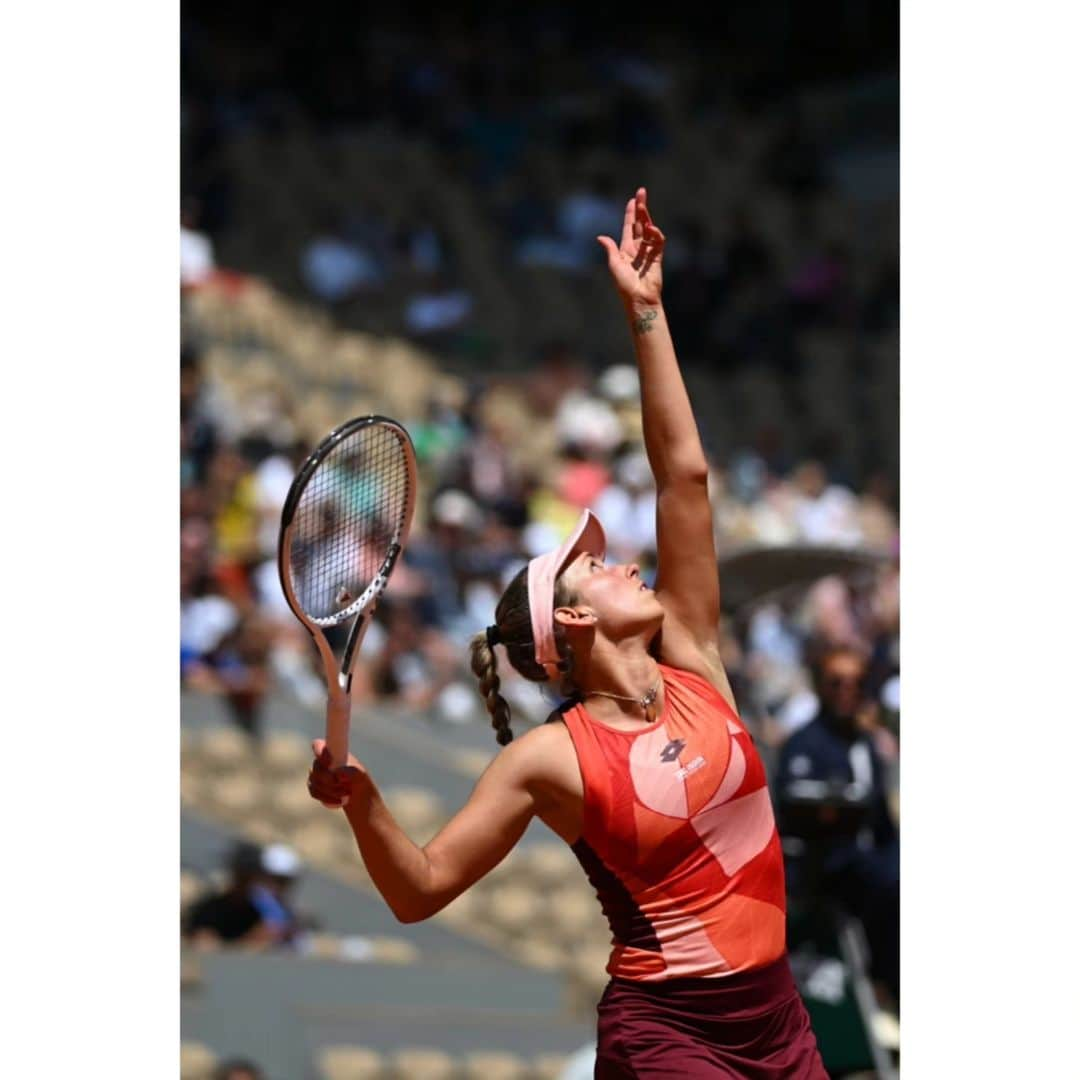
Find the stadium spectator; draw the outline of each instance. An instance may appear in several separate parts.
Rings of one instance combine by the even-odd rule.
[[[249,1059],[235,1057],[224,1060],[218,1063],[213,1074],[213,1080],[265,1080],[265,1074],[259,1065]]]
[[[402,317],[405,333],[432,348],[447,349],[453,346],[456,336],[467,323],[474,306],[474,299],[470,292],[455,282],[447,271],[436,269],[426,274],[405,299]]]
[[[205,483],[209,461],[215,452],[218,439],[199,351],[189,342],[181,348],[180,366],[181,489],[186,490]]]
[[[859,525],[857,499],[847,488],[837,484],[829,484],[826,469],[818,461],[808,461],[798,467],[792,479],[798,494],[798,501],[795,513],[800,534],[805,541],[815,544],[851,547],[859,545],[863,538]]]
[[[255,739],[261,736],[261,706],[272,681],[269,663],[272,642],[272,624],[253,611],[241,615],[227,598],[214,594],[205,594],[195,598],[182,609],[181,623],[182,673],[186,684],[201,691],[221,695],[228,706],[231,717],[240,729]]]
[[[249,842],[239,842],[228,857],[228,881],[223,889],[209,893],[192,903],[182,922],[182,934],[194,947],[210,949],[226,946],[253,949],[265,949],[293,941],[300,927],[300,920],[292,908],[289,897],[300,870],[299,860],[292,850],[284,845],[272,845],[265,850]]]
[[[184,202],[181,213],[180,246],[180,281],[182,289],[199,285],[208,280],[215,270],[215,261],[213,244],[210,238],[197,227],[199,213],[197,200],[189,198]]]
[[[261,917],[262,924],[277,943],[293,943],[301,929],[300,920],[293,906],[292,895],[301,871],[301,862],[293,849],[283,844],[271,844],[262,850],[260,857],[261,877],[252,885],[251,898]]]
[[[622,456],[615,462],[612,482],[605,486],[591,504],[591,508],[605,525],[611,557],[618,562],[635,562],[643,565],[642,574],[655,560],[655,534],[656,496],[647,460],[643,452],[635,450]]]
[[[376,255],[347,235],[348,230],[328,215],[317,234],[309,241],[302,254],[301,267],[306,285],[314,296],[332,305],[346,301],[362,290],[378,286],[384,281],[384,273]]]
[[[807,782],[823,784],[822,793],[843,794],[863,807],[862,814],[841,816],[832,828],[834,810],[824,805],[819,812],[822,882],[825,892],[858,917],[864,925],[870,946],[872,975],[898,1005],[899,1001],[899,834],[890,811],[886,772],[872,735],[876,723],[874,702],[866,695],[867,662],[864,654],[850,647],[825,647],[814,663],[815,689],[820,704],[814,718],[793,733],[782,746],[774,779],[783,833],[786,803],[807,790]]]
[[[183,936],[197,947],[214,948],[224,944],[241,946],[260,947],[269,941],[261,915],[251,896],[252,890],[262,875],[261,852],[258,846],[248,843],[240,843],[231,852],[228,862],[229,879],[224,889],[210,893],[195,901],[185,916],[183,923]]]

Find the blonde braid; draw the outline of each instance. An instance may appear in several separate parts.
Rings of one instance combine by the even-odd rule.
[[[479,689],[491,717],[497,740],[500,745],[506,745],[514,738],[510,726],[510,705],[498,692],[500,687],[500,679],[497,672],[497,659],[493,649],[488,643],[486,632],[473,635],[470,644],[472,670],[479,680]]]

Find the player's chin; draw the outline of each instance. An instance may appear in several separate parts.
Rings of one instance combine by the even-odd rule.
[[[655,592],[651,589],[644,589],[639,592],[639,603],[642,609],[654,612],[658,612],[662,614],[664,609]]]
[[[658,627],[662,624],[665,613],[664,607],[652,591],[643,592],[636,604],[636,620],[645,625]]]

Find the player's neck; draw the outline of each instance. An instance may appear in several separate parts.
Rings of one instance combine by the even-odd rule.
[[[578,670],[576,682],[590,710],[602,718],[609,716],[642,721],[645,711],[639,702],[653,691],[657,691],[656,703],[659,704],[662,693],[659,665],[647,649],[647,643],[642,639],[636,638],[617,643],[596,640],[587,659]],[[609,694],[618,695],[618,699],[604,696]]]

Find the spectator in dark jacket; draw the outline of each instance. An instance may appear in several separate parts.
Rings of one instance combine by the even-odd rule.
[[[251,896],[252,890],[262,875],[260,847],[241,842],[232,851],[229,861],[229,881],[223,890],[205,895],[196,901],[189,910],[184,920],[183,933],[193,944],[211,947],[220,944],[242,944],[259,939],[262,917]]]
[[[293,851],[283,845],[274,845],[264,850],[257,845],[241,841],[232,851],[229,861],[230,880],[224,890],[206,895],[192,905],[183,921],[183,935],[190,943],[203,948],[226,946],[259,949],[292,942],[299,928],[299,921],[291,906],[289,894],[299,872],[299,861]]]
[[[820,791],[822,800],[814,842],[821,846],[821,887],[863,922],[871,950],[871,973],[898,1004],[899,998],[899,835],[888,808],[884,769],[867,724],[868,708],[872,708],[866,697],[866,659],[852,648],[840,647],[823,651],[814,665],[815,687],[820,704],[816,716],[807,724],[793,733],[781,749],[776,776],[777,797],[782,833],[787,827],[791,806],[809,791]],[[832,794],[861,809],[861,813],[838,814],[833,806],[825,805]]]

